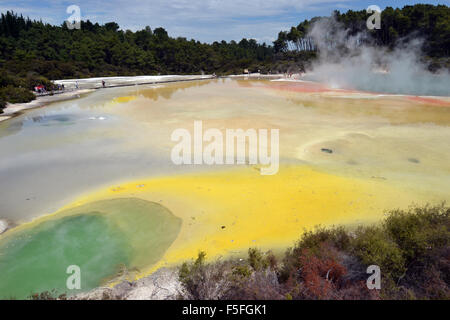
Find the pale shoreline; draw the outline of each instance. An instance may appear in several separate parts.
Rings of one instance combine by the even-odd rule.
[[[37,96],[35,100],[25,103],[7,104],[7,106],[0,115],[0,122],[5,121],[18,115],[25,110],[41,107],[48,105],[55,102],[69,100],[78,98],[83,94],[90,93],[98,89],[104,89],[128,86],[187,81],[217,79],[217,77],[212,75],[166,75],[162,76],[130,76],[108,77],[102,77],[79,79],[53,80],[53,82],[64,86],[67,91],[62,93],[57,92],[53,95]],[[259,74],[254,74],[232,75],[227,77],[235,78],[237,77],[260,78],[270,79],[279,78],[283,75],[263,75]],[[106,85],[103,88],[102,81],[105,81]]]
[[[4,121],[9,119],[20,114],[23,110],[31,109],[44,106],[55,102],[74,99],[80,97],[80,95],[92,92],[94,89],[81,89],[79,90],[69,91],[67,92],[44,96],[36,97],[36,99],[32,101],[27,103],[23,103],[9,104],[7,106],[0,115],[0,121]]]
[[[69,100],[78,98],[83,94],[90,93],[98,89],[104,89],[124,86],[138,85],[169,82],[211,79],[215,77],[210,76],[198,75],[185,76],[172,75],[168,76],[142,76],[120,77],[104,77],[80,79],[54,80],[53,83],[64,85],[67,92],[61,93],[57,92],[53,95],[39,96],[33,101],[26,103],[8,104],[7,106],[0,115],[0,122],[14,117],[26,110],[45,106],[55,102]],[[105,88],[102,85],[102,81],[106,82]]]

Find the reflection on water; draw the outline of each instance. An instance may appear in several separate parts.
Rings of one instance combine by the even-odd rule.
[[[54,125],[64,125],[73,124],[75,123],[75,119],[69,115],[52,115],[48,116],[36,116],[31,118],[31,119],[33,123],[37,123],[41,125],[49,126]]]
[[[182,82],[174,84],[169,84],[158,86],[156,86],[142,90],[137,91],[137,94],[146,98],[156,101],[161,97],[165,99],[170,99],[174,93],[180,90],[184,90],[189,88],[208,85],[212,82],[218,80],[210,80],[206,81],[196,81]]]

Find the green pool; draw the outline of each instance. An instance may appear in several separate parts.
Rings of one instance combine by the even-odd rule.
[[[86,291],[100,285],[113,277],[124,267],[131,269],[138,269],[158,261],[176,237],[181,227],[181,220],[173,215],[169,210],[158,204],[133,198],[98,201],[63,212],[56,218],[41,223],[32,228],[6,234],[0,241],[0,298],[5,299],[13,298],[24,299],[35,293],[46,291],[53,291],[58,294],[64,293],[73,294],[79,291]],[[81,290],[69,290],[66,286],[67,279],[70,275],[65,272],[70,265],[79,265],[81,272]]]

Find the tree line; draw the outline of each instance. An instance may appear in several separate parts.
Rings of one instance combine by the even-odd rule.
[[[238,42],[217,41],[210,44],[179,37],[170,37],[165,29],[161,27],[152,30],[149,26],[135,32],[128,30],[120,30],[118,23],[110,22],[102,25],[88,21],[81,21],[81,29],[70,30],[65,23],[59,26],[29,19],[10,11],[0,15],[0,112],[7,102],[26,102],[35,97],[26,92],[39,84],[44,84],[51,88],[51,84],[47,79],[81,78],[99,76],[177,74],[197,74],[201,72],[223,74],[241,73],[245,69],[266,73],[271,72],[302,71],[307,63],[315,57],[317,49],[308,32],[318,17],[303,21],[289,31],[281,31],[273,44],[259,43],[253,39],[243,39]],[[370,41],[391,48],[399,38],[415,35],[425,38],[424,52],[435,59],[448,58],[450,47],[450,7],[443,5],[418,5],[406,6],[401,9],[386,8],[381,15],[382,22],[380,30],[369,31]],[[345,13],[334,11],[333,16],[349,30],[349,35],[366,31],[366,21],[369,15],[365,10],[359,11],[350,10]]]
[[[346,30],[348,36],[352,36],[363,33],[365,34],[364,40],[366,44],[379,45],[392,48],[397,44],[399,39],[406,39],[411,37],[424,39],[423,51],[427,56],[438,58],[450,56],[450,7],[442,5],[415,4],[417,5],[409,5],[399,8],[386,7],[381,13],[381,29],[368,30],[366,24],[367,19],[373,14],[368,13],[364,10],[357,11],[349,10],[343,14],[336,10],[331,16],[342,28]],[[278,38],[274,42],[274,52],[280,52],[293,51],[316,50],[315,45],[309,34],[312,25],[323,17],[315,17],[310,20],[306,20],[302,22],[297,26],[293,26],[289,31],[282,31],[278,34]]]
[[[2,65],[14,73],[33,71],[50,79],[57,79],[69,77],[80,77],[118,75],[128,74],[132,75],[177,73],[182,74],[205,72],[209,73],[231,71],[235,69],[248,68],[252,63],[265,61],[271,58],[273,50],[271,46],[257,43],[254,39],[243,39],[238,43],[234,41],[228,42],[223,41],[207,44],[181,37],[175,38],[170,37],[165,29],[160,27],[153,30],[148,26],[136,32],[120,30],[118,23],[112,22],[101,25],[87,21],[81,21],[81,29],[69,30],[65,24],[55,26],[38,21],[32,21],[12,12],[8,12],[0,17],[0,56]]]

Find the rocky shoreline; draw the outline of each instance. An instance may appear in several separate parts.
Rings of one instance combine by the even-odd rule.
[[[88,292],[78,294],[67,298],[70,300],[175,300],[182,296],[184,290],[180,281],[177,269],[162,268],[148,276],[135,281],[122,281],[118,284],[112,287],[102,287],[96,288]]]

